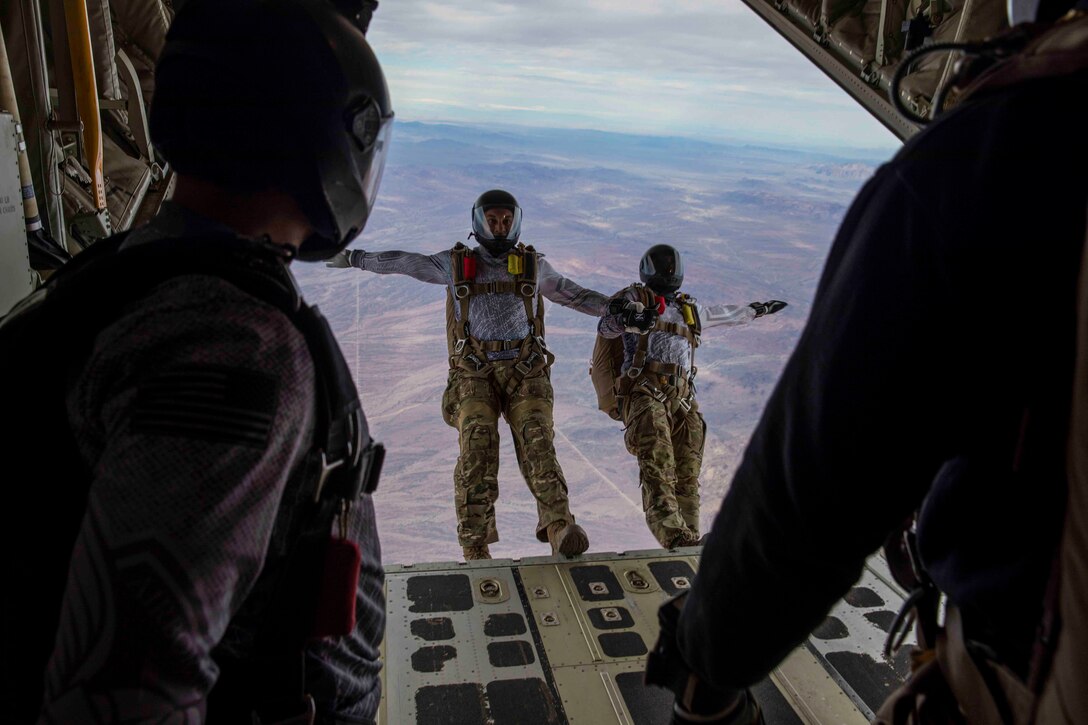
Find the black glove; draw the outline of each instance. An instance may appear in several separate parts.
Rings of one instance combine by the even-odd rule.
[[[633,303],[633,305],[624,311],[621,319],[626,331],[644,335],[651,331],[656,324],[658,319],[658,315],[656,310],[651,308],[644,308],[641,303]]]
[[[631,301],[621,297],[610,299],[607,310],[607,315],[617,315],[622,314],[629,304],[633,304]]]
[[[691,722],[714,723],[721,725],[763,725],[762,712],[748,690],[718,690],[702,681],[689,669],[680,652],[676,640],[677,626],[686,591],[669,600],[659,609],[658,616],[661,627],[658,641],[648,656],[644,684],[662,686],[676,694],[672,724],[679,725]]]
[[[754,302],[749,305],[756,313],[757,318],[762,316],[776,313],[788,305],[786,302],[777,300],[770,300],[766,302]]]

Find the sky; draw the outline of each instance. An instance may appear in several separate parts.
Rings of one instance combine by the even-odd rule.
[[[386,72],[396,115],[402,120],[581,128],[630,133],[809,146],[896,149],[898,140],[739,0],[537,0],[531,3],[496,0],[381,0],[367,35]]]

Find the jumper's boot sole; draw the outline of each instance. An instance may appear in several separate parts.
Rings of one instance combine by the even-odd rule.
[[[567,524],[561,520],[550,524],[548,530],[548,537],[552,547],[553,555],[573,556],[581,554],[588,550],[589,544],[588,536],[583,528],[576,524]]]
[[[468,546],[463,547],[464,561],[479,560],[488,560],[492,558],[490,554],[488,546],[485,543],[484,545]]]

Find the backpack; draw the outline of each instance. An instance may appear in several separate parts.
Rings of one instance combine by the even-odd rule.
[[[71,553],[85,512],[91,478],[68,423],[66,399],[72,366],[88,355],[98,334],[127,307],[170,278],[191,274],[213,275],[280,309],[301,331],[314,360],[317,382],[317,411],[312,454],[339,466],[327,475],[318,500],[307,504],[287,554],[284,579],[297,578],[294,582],[277,581],[277,590],[290,592],[306,576],[309,594],[276,599],[268,618],[283,621],[328,615],[314,592],[322,585],[320,565],[316,574],[302,571],[301,560],[335,554],[329,533],[342,501],[375,490],[385,449],[371,440],[354,383],[324,319],[317,310],[304,304],[284,263],[281,247],[227,235],[195,239],[165,239],[121,250],[124,234],[101,240],[71,260],[0,320],[0,377],[6,384],[4,408],[17,423],[4,437],[10,467],[15,456],[22,460],[26,478],[8,478],[5,506],[15,516],[29,520],[34,533],[29,540],[15,536],[15,527],[4,527],[9,558],[8,581],[25,594],[9,597],[5,608],[3,677],[5,701],[18,722],[36,720],[43,696],[43,673],[52,653]],[[291,645],[297,652],[306,633]]]
[[[607,338],[598,333],[591,356],[589,372],[596,394],[599,409],[618,422],[623,420],[621,401],[626,395],[625,377],[621,372],[625,357],[623,334],[613,338]],[[692,378],[694,374],[694,349],[698,344],[701,329],[698,313],[693,306],[694,300],[686,295],[680,294],[676,297],[684,306],[686,324],[657,322],[652,332],[659,331],[682,335],[688,339],[692,347]],[[634,291],[644,306],[649,308],[658,306],[657,297],[651,290],[640,283],[636,283],[614,294],[609,300],[624,298],[629,291]],[[644,358],[649,338],[649,334],[640,337],[639,350]],[[636,351],[636,365],[638,356]]]

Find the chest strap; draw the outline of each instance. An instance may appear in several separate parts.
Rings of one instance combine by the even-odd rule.
[[[452,322],[451,364],[479,373],[489,370],[492,364],[488,357],[488,353],[518,350],[513,375],[507,386],[507,392],[512,393],[524,378],[552,364],[554,360],[544,341],[544,311],[542,298],[538,292],[538,255],[533,247],[518,244],[509,260],[508,270],[514,275],[514,279],[480,282],[470,278],[475,275],[474,252],[458,243],[451,253],[451,265],[454,282],[451,297],[459,313]],[[469,317],[471,298],[481,294],[514,294],[521,298],[530,334],[520,340],[482,340],[472,335]]]
[[[638,336],[636,348],[631,364],[626,373],[627,378],[632,380],[639,377],[645,371],[657,372],[664,375],[676,375],[677,371],[667,372],[656,370],[654,366],[664,366],[671,365],[659,361],[647,360],[649,340],[652,334],[662,333],[680,336],[689,342],[690,360],[688,380],[690,384],[690,395],[694,395],[694,380],[697,370],[695,363],[695,350],[700,344],[699,334],[701,327],[697,311],[694,306],[694,299],[686,295],[677,295],[677,302],[685,316],[691,318],[692,324],[667,322],[658,319],[653,329],[647,334]],[[649,290],[639,284],[633,287],[638,292],[644,305],[654,304],[648,295]],[[677,368],[676,364],[670,364]]]

